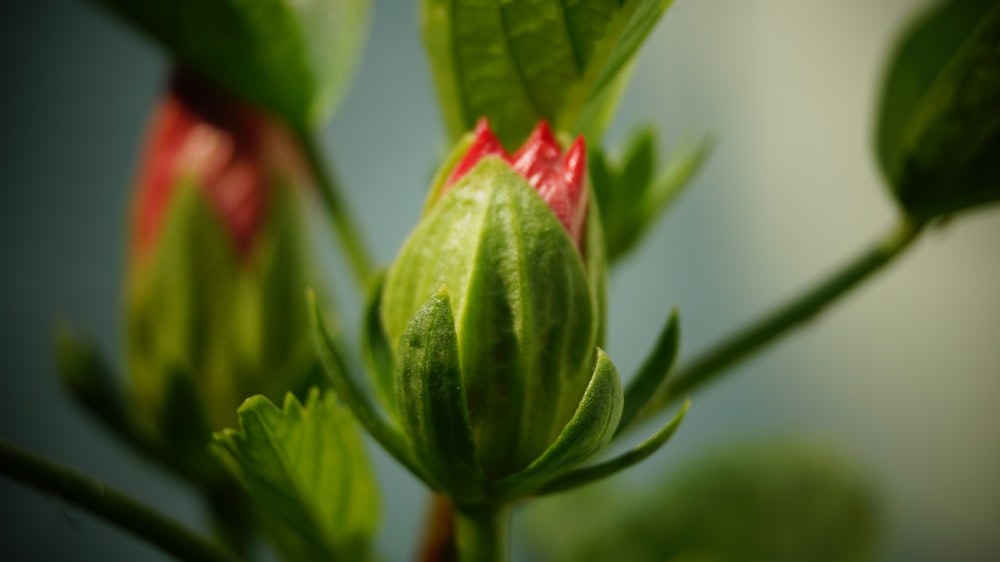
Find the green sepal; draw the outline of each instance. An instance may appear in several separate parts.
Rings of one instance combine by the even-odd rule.
[[[901,207],[916,220],[924,220],[1000,200],[1000,75],[1000,3],[995,0],[953,0],[942,3],[914,24],[903,37],[889,66],[881,96],[876,145],[879,161],[890,188]]]
[[[710,152],[712,143],[709,137],[684,140],[674,151],[662,170],[657,170],[657,145],[654,131],[645,127],[637,132],[630,140],[620,163],[611,162],[601,148],[595,148],[590,151],[589,157],[591,176],[603,226],[608,261],[613,264],[633,251],[663,213],[670,207],[700,168]]]
[[[380,271],[373,278],[370,285],[366,301],[363,322],[363,329],[361,341],[362,349],[369,373],[379,398],[384,408],[390,413],[390,417],[395,417],[396,407],[394,384],[395,370],[392,346],[387,339],[381,316],[382,294],[385,282],[385,271]]]
[[[509,149],[521,143],[541,118],[550,121],[557,130],[586,132],[595,142],[602,132],[625,85],[626,67],[671,0],[592,0],[567,4],[552,0],[513,0],[501,3],[466,1],[422,0],[423,33],[448,131],[454,141],[471,128],[481,115],[489,118],[496,134]]]
[[[585,460],[606,446],[613,436],[618,425],[622,409],[623,397],[621,382],[616,369],[603,350],[598,347],[594,373],[574,415],[549,447],[523,471],[491,484],[490,491],[492,496],[511,500],[532,493],[548,482]]]
[[[598,328],[597,297],[580,255],[561,223],[529,184],[504,161],[495,157],[484,158],[431,208],[408,239],[388,275],[383,296],[383,320],[390,342],[398,343],[413,314],[443,285],[448,287],[456,323],[462,371],[474,435],[485,471],[491,479],[520,471],[545,450],[573,414],[590,378]]]
[[[349,364],[342,350],[343,345],[328,328],[318,304],[314,293],[310,290],[307,295],[310,309],[314,337],[322,364],[338,397],[344,402],[359,422],[378,443],[399,462],[429,486],[435,487],[432,481],[416,460],[405,438],[376,408],[367,394],[358,382],[351,376]]]
[[[402,425],[417,459],[438,485],[456,503],[470,504],[480,501],[483,495],[484,472],[477,456],[460,369],[458,344],[447,289],[443,288],[415,313],[400,341],[396,374],[396,397]]]
[[[92,0],[148,35],[167,50],[171,57],[236,94],[266,108],[299,128],[313,128],[323,123],[332,113],[353,77],[367,35],[372,12],[371,0],[256,0],[249,2],[233,0]]]
[[[212,450],[255,501],[255,508],[285,559],[290,561],[335,560],[349,561],[370,559],[370,543],[378,522],[377,490],[362,439],[349,412],[337,404],[332,392],[321,396],[319,389],[312,389],[304,406],[289,392],[281,410],[263,396],[250,397],[238,410],[240,429],[216,433]]]
[[[678,412],[671,420],[645,441],[632,449],[612,459],[596,464],[575,469],[556,478],[539,490],[538,494],[549,494],[568,490],[594,482],[612,475],[645,460],[667,443],[679,427],[685,417],[691,401],[685,401]]]
[[[679,339],[679,320],[678,313],[675,308],[671,313],[667,323],[661,332],[653,349],[629,384],[625,392],[624,405],[620,422],[615,433],[620,433],[627,428],[634,418],[661,385],[671,370],[677,355]]]

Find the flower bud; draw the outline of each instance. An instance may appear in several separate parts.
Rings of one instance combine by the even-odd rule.
[[[489,484],[514,479],[529,487],[572,466],[602,447],[612,435],[621,411],[621,385],[613,366],[597,348],[601,329],[603,278],[599,224],[589,215],[585,148],[581,137],[565,153],[545,123],[541,123],[522,148],[510,156],[482,121],[473,138],[461,144],[440,176],[428,210],[389,271],[381,299],[381,318],[389,345],[396,349],[395,392],[396,414],[429,478],[459,501],[476,501],[477,494],[489,494]]]
[[[207,431],[234,425],[237,406],[250,395],[262,393],[276,400],[315,369],[315,356],[309,344],[308,321],[301,298],[308,283],[302,216],[308,176],[286,131],[263,113],[182,74],[174,77],[168,93],[155,110],[134,198],[132,233],[128,259],[128,358],[138,415],[153,433],[192,431],[203,438]],[[194,423],[199,412],[178,412],[180,396],[200,410],[205,428],[166,427]]]

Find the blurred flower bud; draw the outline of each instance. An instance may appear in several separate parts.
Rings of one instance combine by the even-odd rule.
[[[887,69],[881,97],[876,146],[883,173],[894,196],[904,211],[917,221],[925,221],[1000,201],[1000,51],[1000,7],[991,0],[950,0],[934,4],[926,14],[913,22],[903,35]]]
[[[184,74],[177,74],[154,114],[134,198],[131,246],[128,258],[128,358],[138,416],[154,431],[170,441],[173,433],[182,432],[206,438],[209,429],[219,429],[236,424],[236,409],[245,398],[260,393],[276,399],[301,382],[316,368],[302,296],[309,279],[304,241],[303,204],[309,177],[287,132],[264,114]]]
[[[574,466],[604,446],[613,434],[621,412],[622,390],[615,368],[598,348],[604,282],[599,225],[589,218],[585,147],[581,137],[565,153],[543,121],[518,152],[508,155],[483,121],[471,139],[461,144],[442,173],[428,210],[389,271],[381,301],[381,319],[390,346],[395,350],[395,412],[421,465],[435,485],[460,502],[475,502],[485,494],[506,494],[499,489],[528,490]]]

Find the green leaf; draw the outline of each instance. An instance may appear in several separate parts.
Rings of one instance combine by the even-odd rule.
[[[281,410],[261,395],[250,398],[239,409],[240,431],[227,430],[216,435],[213,450],[256,501],[257,508],[288,561],[336,560],[351,561],[368,559],[371,539],[378,521],[376,487],[357,426],[349,413],[338,405],[332,392],[321,397],[318,390],[313,390],[304,406],[289,393]]]
[[[625,393],[623,412],[616,433],[620,433],[627,428],[636,415],[654,394],[669,373],[676,358],[679,340],[679,320],[677,310],[671,312],[668,322],[661,332],[654,348],[630,382]]]
[[[496,134],[509,149],[520,144],[540,118],[550,120],[557,130],[583,132],[597,136],[622,88],[623,71],[671,0],[583,0],[569,3],[556,0],[511,0],[504,2],[477,0],[422,0],[422,18],[424,38],[433,69],[441,105],[452,140],[456,140],[482,116],[488,117]]]
[[[372,6],[370,0],[255,0],[251,2],[239,0],[93,0],[154,39],[183,64],[237,94],[281,116],[299,128],[317,127],[328,118],[343,95],[358,63],[371,18]]]
[[[679,427],[685,417],[691,401],[686,401],[672,419],[649,438],[632,449],[612,459],[592,465],[576,469],[565,474],[548,483],[540,490],[541,494],[560,492],[585,485],[607,477],[641,462],[649,457],[667,443]]]
[[[952,0],[941,4],[916,22],[903,37],[888,69],[881,97],[877,136],[878,157],[888,183],[903,209],[918,220],[928,219],[1000,199],[1000,89],[1000,3],[995,0]]]
[[[439,486],[446,491],[452,500],[461,503],[472,503],[482,499],[484,474],[476,453],[459,362],[459,350],[451,308],[446,290],[443,286],[414,316],[400,342],[396,375],[396,396],[402,424],[418,459]]]
[[[598,348],[596,365],[590,382],[573,418],[568,422],[556,440],[533,462],[523,471],[497,482],[491,486],[493,493],[511,499],[536,490],[543,484],[590,457],[604,447],[612,438],[620,418],[623,400],[621,382],[616,369],[602,349]]]
[[[656,482],[647,482],[633,494],[614,486],[599,486],[546,501],[528,517],[534,546],[542,552],[540,559],[562,562],[618,561],[623,562],[701,561],[706,562],[859,562],[876,560],[877,508],[871,486],[862,473],[835,455],[811,445],[784,443],[758,443],[727,448],[691,459]]]

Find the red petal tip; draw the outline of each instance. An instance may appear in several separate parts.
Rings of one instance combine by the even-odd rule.
[[[451,186],[469,171],[484,157],[493,155],[507,158],[507,153],[499,140],[489,127],[488,121],[485,117],[478,120],[474,133],[474,139],[465,155],[453,170],[445,184],[446,188]]]
[[[576,140],[565,154],[564,161],[564,167],[567,183],[570,190],[577,191],[581,190],[584,183],[584,179],[586,172],[586,144],[583,136],[579,136]]]

